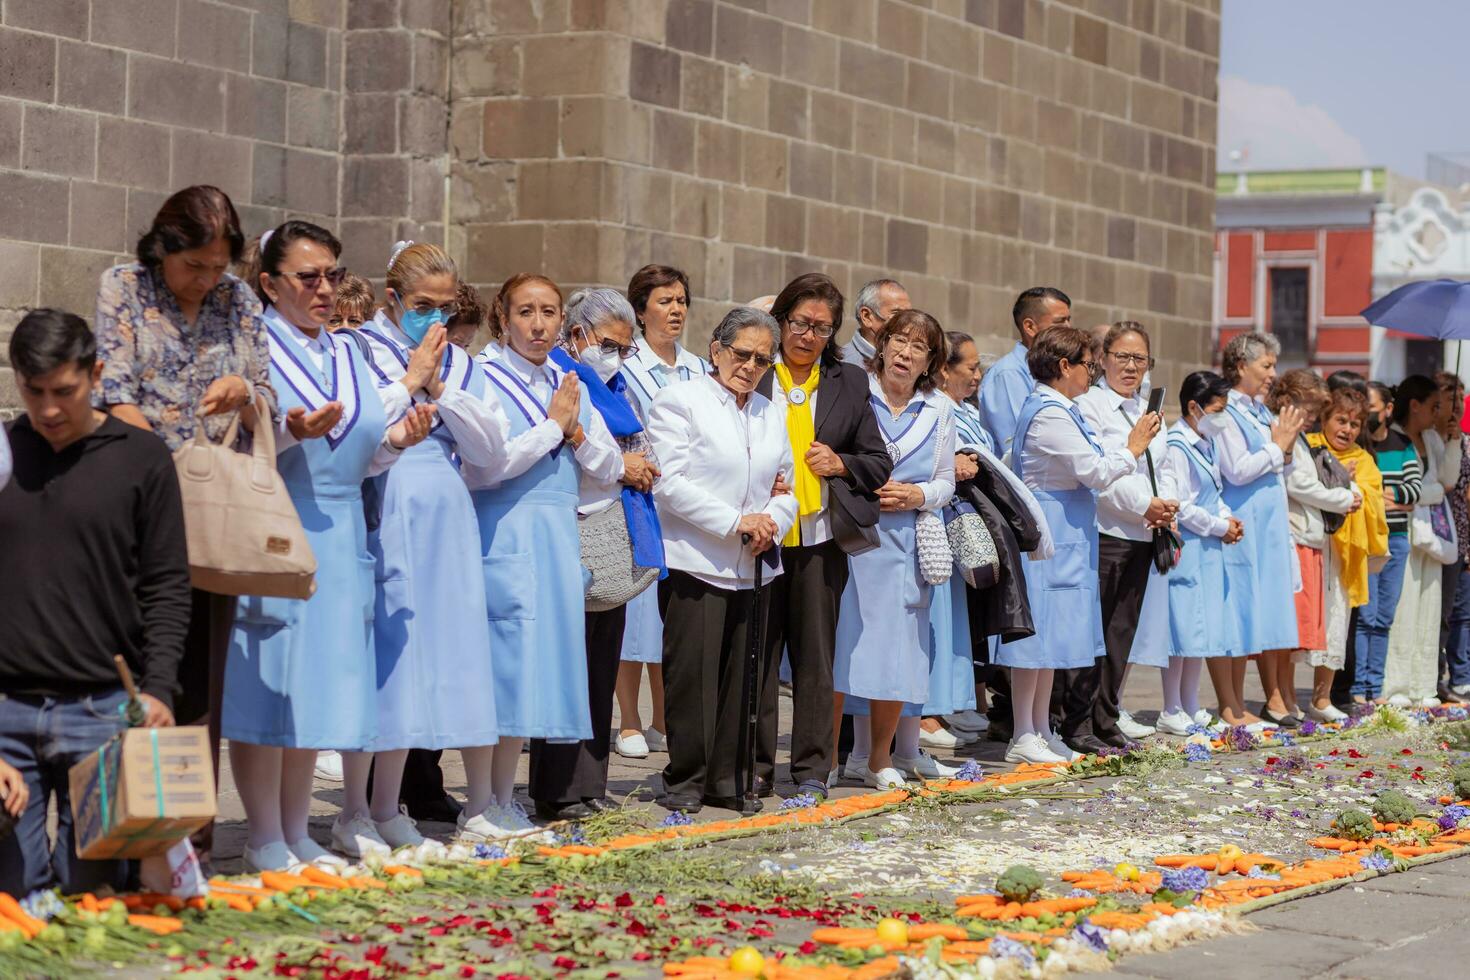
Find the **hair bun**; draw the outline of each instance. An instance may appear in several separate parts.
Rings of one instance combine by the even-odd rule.
[[[261,236],[258,243],[258,251],[263,254],[271,237],[275,234],[276,229],[272,228],[264,232]]]
[[[412,240],[401,240],[394,243],[388,262],[388,268],[390,270],[402,252],[416,243]]]

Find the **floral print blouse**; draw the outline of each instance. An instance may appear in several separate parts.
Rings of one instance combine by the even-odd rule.
[[[1458,479],[1453,490],[1449,495],[1450,508],[1455,522],[1461,561],[1470,564],[1470,508],[1467,509],[1466,492],[1470,485],[1470,439],[1461,434],[1463,452]]]
[[[99,359],[103,365],[100,390],[95,399],[100,407],[122,404],[134,404],[173,452],[196,435],[195,409],[211,382],[229,375],[240,375],[275,408],[275,398],[269,382],[269,351],[259,300],[243,281],[227,273],[205,299],[192,329],[160,274],[135,263],[115,266],[102,274],[97,300],[95,324]],[[233,415],[226,413],[205,419],[206,434],[216,441],[222,437]]]

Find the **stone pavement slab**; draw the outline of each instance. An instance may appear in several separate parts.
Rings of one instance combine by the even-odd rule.
[[[1372,950],[1368,944],[1331,937],[1315,936],[1277,929],[1214,939],[1162,953],[1127,957],[1120,961],[1113,973],[1120,976],[1156,978],[1160,980],[1278,980],[1295,980],[1323,976],[1339,964]]]
[[[1350,885],[1334,891],[1297,900],[1253,914],[1249,921],[1258,926],[1380,944],[1389,944],[1402,937],[1417,935],[1429,929],[1442,920],[1445,908],[1456,903],[1443,898],[1366,889],[1363,885]]]

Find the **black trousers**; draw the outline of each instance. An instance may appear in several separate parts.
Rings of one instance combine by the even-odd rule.
[[[781,554],[783,573],[767,587],[769,607],[765,653],[759,690],[760,721],[757,733],[757,775],[773,783],[778,732],[779,666],[784,648],[791,666],[792,724],[790,747],[790,774],[794,784],[812,780],[825,784],[832,768],[833,669],[838,611],[849,573],[848,557],[834,541],[808,547],[784,547]]]
[[[1106,655],[1098,659],[1093,667],[1058,672],[1065,677],[1065,688],[1062,693],[1062,734],[1064,738],[1073,738],[1089,733],[1106,740],[1121,736],[1117,726],[1124,675],[1138,623],[1151,565],[1151,544],[1107,535],[1099,535],[1099,593]]]
[[[408,805],[437,803],[443,799],[446,793],[440,762],[444,750],[410,749],[406,759],[399,794],[400,801]]]
[[[1441,622],[1437,677],[1437,692],[1448,694],[1450,684],[1448,670],[1447,654],[1449,643],[1450,625],[1465,565],[1462,561],[1457,561],[1443,567],[1441,610]]]
[[[1347,635],[1345,656],[1343,668],[1335,673],[1330,692],[1330,702],[1341,710],[1349,710],[1353,704],[1352,689],[1356,667],[1356,636],[1359,612],[1358,608],[1353,608],[1350,613]]]
[[[606,795],[612,714],[626,615],[626,605],[611,610],[585,613],[586,653],[592,738],[574,743],[552,743],[534,738],[530,744],[529,794],[535,801],[564,806],[590,799],[601,799]]]
[[[175,701],[174,714],[179,725],[203,725],[208,727],[217,790],[219,771],[223,690],[226,662],[239,599],[235,596],[214,594],[197,589],[191,589],[191,618],[177,675],[181,690]],[[212,850],[214,825],[213,821],[191,834],[191,842],[200,856],[207,858]]]
[[[683,799],[738,797],[744,788],[739,777],[746,716],[745,681],[754,617],[766,617],[769,597],[763,591],[759,609],[753,609],[753,591],[720,589],[673,569],[659,585],[659,601],[663,622],[663,664],[669,761],[663,773],[666,794]]]

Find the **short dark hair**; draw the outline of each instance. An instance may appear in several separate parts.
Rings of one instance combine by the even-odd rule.
[[[314,241],[330,250],[335,258],[341,257],[342,244],[333,233],[323,227],[301,220],[293,219],[285,222],[263,236],[264,246],[257,245],[255,267],[249,269],[248,281],[264,307],[272,303],[260,284],[260,273],[279,275],[282,262],[291,245],[300,240]]]
[[[72,313],[50,308],[40,308],[27,313],[15,327],[9,342],[9,360],[15,373],[26,378],[38,378],[68,364],[75,363],[81,370],[90,373],[96,363],[97,349],[95,336],[82,318]]]
[[[669,286],[678,283],[684,287],[687,302],[692,303],[693,299],[688,277],[683,271],[669,266],[650,264],[639,269],[630,280],[627,290],[627,297],[636,314],[640,317],[638,327],[642,327],[641,316],[654,289]]]
[[[223,236],[229,244],[231,262],[238,262],[243,254],[245,242],[237,213],[229,197],[219,188],[209,185],[195,185],[176,192],[167,199],[156,214],[149,230],[138,241],[136,252],[139,262],[151,270],[156,270],[167,255],[202,247]]]
[[[1013,307],[1013,323],[1019,329],[1026,318],[1034,319],[1044,311],[1044,301],[1055,300],[1066,304],[1070,309],[1072,302],[1065,293],[1055,287],[1039,286],[1026,289],[1017,298]]]
[[[1345,369],[1333,372],[1326,378],[1329,390],[1335,391],[1341,388],[1348,388],[1357,391],[1366,397],[1369,385],[1367,379],[1360,373]]]
[[[1232,386],[1223,376],[1211,371],[1196,371],[1187,376],[1180,387],[1179,396],[1181,413],[1187,416],[1189,403],[1193,402],[1202,408],[1220,399],[1227,399]]]
[[[1411,403],[1415,401],[1424,402],[1432,398],[1440,389],[1431,378],[1421,375],[1409,375],[1393,389],[1393,421],[1401,425],[1407,421]]]
[[[1074,365],[1083,363],[1084,357],[1092,349],[1092,340],[1087,332],[1076,327],[1056,325],[1045,329],[1037,335],[1027,353],[1027,366],[1036,381],[1048,384],[1061,378],[1060,361],[1065,360]]]
[[[931,314],[918,310],[908,309],[898,311],[886,321],[875,339],[875,355],[867,361],[868,369],[876,374],[882,370],[883,350],[890,339],[896,335],[918,334],[930,349],[929,360],[915,385],[916,391],[929,392],[936,388],[939,378],[939,368],[947,362],[946,335],[939,323]]]
[[[837,342],[837,328],[841,327],[844,307],[844,298],[833,280],[825,274],[813,272],[801,275],[792,280],[782,289],[773,302],[769,315],[779,324],[785,324],[792,310],[801,303],[810,300],[819,300],[827,306],[832,317],[833,332],[829,337],[821,355],[823,366],[834,364],[840,357],[840,349]]]

